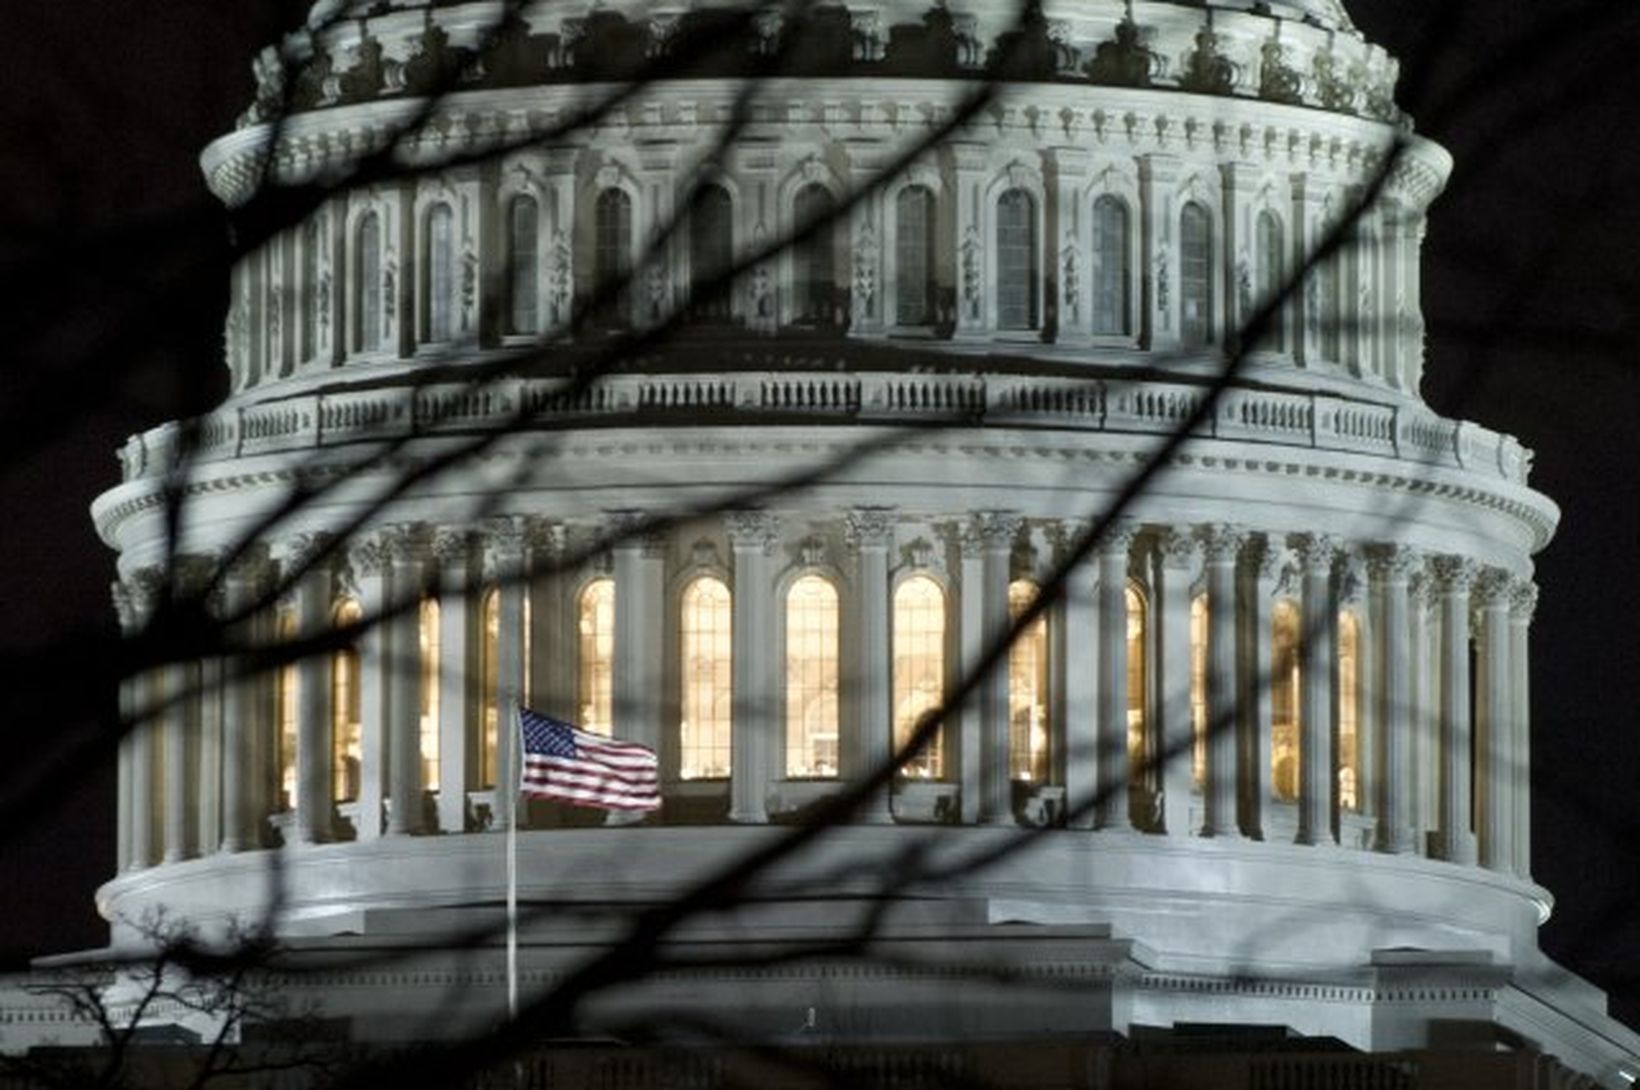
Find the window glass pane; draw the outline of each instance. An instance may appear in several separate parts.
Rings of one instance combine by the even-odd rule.
[[[1196,202],[1189,202],[1183,208],[1180,221],[1181,339],[1186,346],[1205,346],[1213,337],[1211,219],[1206,209]]]
[[[681,670],[682,720],[680,724],[680,775],[683,779],[728,777],[731,764],[732,654],[732,604],[729,589],[714,577],[700,577],[687,585],[681,601]]]
[[[1338,791],[1340,808],[1357,812],[1360,808],[1360,767],[1358,737],[1359,663],[1358,623],[1353,613],[1344,610],[1338,614],[1338,655],[1339,715]]]
[[[339,802],[353,801],[358,797],[361,778],[362,736],[360,661],[357,649],[351,646],[334,651],[332,656],[333,800]],[[363,616],[358,601],[348,598],[340,602],[333,614],[337,628],[358,624]]]
[[[1192,753],[1192,772],[1193,786],[1199,791],[1205,784],[1208,720],[1206,670],[1208,607],[1205,595],[1197,595],[1192,599],[1190,621],[1190,695],[1193,742]]]
[[[440,755],[439,713],[440,693],[440,608],[436,599],[428,598],[421,602],[418,631],[420,662],[419,700],[420,706],[420,722],[421,784],[424,789],[435,790],[439,787]]]
[[[427,216],[428,263],[426,304],[427,308],[426,336],[429,341],[440,342],[451,340],[454,326],[453,216],[448,204],[440,202],[430,206]]]
[[[691,314],[698,319],[724,322],[731,317],[730,286],[727,282],[711,288],[711,281],[732,267],[733,258],[732,201],[727,191],[719,185],[705,185],[697,190],[690,213]]]
[[[612,698],[615,586],[613,579],[602,578],[591,581],[581,592],[578,607],[578,725],[586,730],[608,736],[612,731]]]
[[[786,621],[787,775],[794,777],[831,777],[839,773],[838,728],[838,643],[839,617],[837,592],[829,581],[815,574],[796,579],[787,596]]]
[[[1010,771],[1012,778],[1036,782],[1046,781],[1048,768],[1048,640],[1047,617],[1043,613],[1012,644],[1009,653]],[[1039,589],[1029,580],[1019,580],[1009,584],[1008,595],[1011,618],[1017,619],[1036,598]]]
[[[1034,225],[1035,213],[1033,197],[1023,189],[1010,189],[999,198],[997,206],[997,324],[1000,329],[1034,329],[1037,324],[1037,263]]]
[[[903,325],[925,325],[934,322],[933,306],[935,294],[933,282],[934,256],[934,203],[932,191],[922,186],[910,186],[901,190],[896,201],[896,321]]]
[[[825,324],[832,320],[832,306],[836,294],[835,281],[834,226],[830,222],[807,237],[792,243],[794,318],[799,323]],[[810,184],[798,192],[794,202],[793,223],[799,229],[828,215],[833,203],[830,192],[818,184]]]
[[[1286,801],[1296,800],[1298,796],[1300,745],[1299,699],[1301,678],[1299,645],[1300,615],[1297,606],[1290,600],[1276,602],[1272,611],[1272,631],[1270,687],[1272,718],[1271,761],[1272,788],[1275,798]]]
[[[513,198],[509,206],[508,316],[509,332],[516,334],[534,334],[540,332],[538,310],[538,259],[539,215],[538,204],[534,198],[521,195]]]
[[[1129,333],[1129,223],[1127,205],[1118,198],[1106,195],[1099,198],[1094,205],[1093,285],[1094,289],[1093,316],[1095,333],[1105,335],[1125,335]]]
[[[369,212],[362,217],[357,228],[358,248],[357,266],[358,276],[355,298],[357,318],[357,345],[360,350],[374,350],[380,348],[384,336],[381,305],[382,301],[381,239],[379,219],[375,212]]]
[[[897,751],[905,746],[919,725],[922,715],[944,702],[946,614],[944,591],[934,579],[919,574],[905,579],[896,589],[893,601],[893,675],[894,743]],[[901,774],[910,778],[937,779],[943,775],[942,731],[936,730],[922,749],[901,767]]]

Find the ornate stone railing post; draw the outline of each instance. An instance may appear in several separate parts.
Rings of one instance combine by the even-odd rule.
[[[1010,766],[1010,706],[1009,655],[1002,654],[983,682],[979,748],[980,764],[980,805],[977,820],[982,823],[1010,825],[1014,823]],[[982,585],[980,589],[984,648],[990,648],[1008,632],[1011,622],[1008,598],[1013,546],[1024,521],[1011,512],[985,512],[976,516],[975,527],[983,547]]]
[[[331,677],[333,655],[321,653],[306,656],[295,663],[297,720],[296,758],[297,773],[295,841],[310,844],[330,839],[332,829],[333,799]],[[333,541],[328,534],[301,534],[286,544],[281,562],[284,582],[294,584],[296,636],[303,640],[319,639],[330,629],[333,594],[332,560],[326,553]]]
[[[1158,629],[1157,691],[1159,698],[1160,780],[1163,796],[1162,815],[1165,832],[1174,836],[1188,835],[1193,775],[1192,767],[1194,739],[1191,706],[1190,587],[1197,550],[1196,540],[1186,531],[1168,526],[1159,533],[1156,545],[1154,580]]]
[[[1271,691],[1273,679],[1272,606],[1284,551],[1265,534],[1252,538],[1242,550],[1240,567],[1241,669],[1239,712],[1241,721],[1242,803],[1241,828],[1245,836],[1263,840],[1265,820],[1273,793],[1272,760],[1273,705]]]
[[[1237,797],[1237,726],[1236,565],[1247,534],[1241,528],[1221,523],[1203,527],[1200,532],[1205,560],[1208,618],[1206,669],[1208,721],[1207,764],[1201,836],[1233,837],[1239,834],[1236,809]]]
[[[1060,628],[1063,650],[1059,672],[1062,687],[1056,700],[1063,726],[1064,781],[1067,823],[1071,828],[1090,829],[1100,822],[1100,799],[1109,797],[1100,789],[1103,758],[1101,751],[1098,694],[1100,656],[1098,583],[1099,573],[1098,552],[1090,551],[1076,562],[1067,575]],[[1091,530],[1087,523],[1067,521],[1055,527],[1058,548],[1068,552]]]
[[[1524,879],[1531,879],[1530,779],[1531,725],[1530,702],[1529,637],[1538,597],[1538,586],[1528,579],[1518,579],[1513,585],[1511,596],[1511,619],[1512,739],[1511,745],[1514,830],[1514,871]]]
[[[1113,830],[1127,830],[1132,827],[1129,785],[1132,773],[1129,757],[1129,714],[1127,614],[1127,593],[1130,552],[1137,530],[1134,522],[1123,520],[1109,526],[1096,547],[1098,588],[1095,636],[1097,651],[1097,700],[1098,772],[1100,788],[1100,827]],[[1079,661],[1071,673],[1086,672],[1086,662]]]
[[[1475,860],[1476,846],[1471,827],[1471,767],[1470,744],[1471,717],[1469,625],[1469,592],[1478,570],[1474,562],[1464,557],[1446,556],[1436,558],[1434,569],[1441,610],[1439,715],[1441,750],[1439,782],[1442,855],[1449,861],[1471,865]]]
[[[739,823],[761,824],[767,822],[767,798],[772,737],[780,722],[775,710],[771,640],[773,621],[771,559],[778,542],[778,520],[764,511],[736,511],[723,516],[734,557],[732,625],[733,688],[731,734],[732,742],[730,820]]]
[[[227,658],[223,685],[222,820],[221,850],[236,852],[260,847],[262,818],[271,810],[267,796],[270,772],[261,756],[272,745],[265,714],[265,706],[259,695],[271,674],[249,672],[247,655]],[[267,577],[264,550],[259,549],[241,558],[223,574],[223,614],[226,638],[242,646],[263,647],[267,617],[265,611],[252,611]]]
[[[1371,556],[1371,572],[1381,613],[1377,625],[1381,656],[1380,689],[1381,768],[1376,838],[1378,850],[1400,854],[1414,850],[1412,805],[1414,790],[1413,761],[1416,724],[1412,670],[1413,650],[1409,595],[1410,580],[1423,562],[1419,553],[1404,545],[1384,545]]]
[[[1301,564],[1300,802],[1296,842],[1307,844],[1337,843],[1334,821],[1334,676],[1337,621],[1332,577],[1340,546],[1336,539],[1323,534],[1300,534],[1291,540]]]
[[[446,833],[464,833],[468,822],[467,803],[471,697],[469,678],[477,642],[474,630],[475,612],[471,609],[474,559],[471,535],[464,530],[442,529],[433,537],[433,552],[438,569],[440,642],[438,727],[439,737],[438,829]]]
[[[846,525],[848,541],[855,553],[857,606],[855,673],[856,703],[855,715],[859,752],[852,766],[862,778],[876,774],[893,760],[892,710],[888,552],[894,533],[893,508],[856,508],[847,514]],[[871,823],[891,823],[890,792],[886,789],[874,793],[860,812],[859,820]]]
[[[521,517],[501,516],[488,520],[483,531],[485,581],[497,591],[498,634],[496,644],[497,677],[494,698],[497,715],[495,747],[496,775],[493,799],[493,830],[506,831],[514,820],[517,798],[517,709],[524,697],[524,624],[526,524]]]
[[[421,652],[421,603],[424,591],[424,558],[428,543],[425,531],[419,526],[394,527],[383,539],[389,553],[390,573],[389,617],[384,620],[388,645],[388,695],[389,835],[419,834],[424,828],[420,717],[422,661]]]
[[[1512,796],[1513,768],[1512,733],[1511,623],[1510,619],[1512,579],[1500,569],[1488,569],[1476,580],[1475,603],[1479,617],[1475,716],[1475,809],[1480,864],[1490,869],[1505,870],[1514,867]]]
[[[390,656],[389,623],[384,615],[388,604],[390,553],[387,533],[363,536],[351,543],[348,556],[363,625],[356,641],[359,664],[360,755],[355,825],[356,839],[363,841],[378,839],[382,835],[387,773],[389,704],[388,677]]]
[[[654,619],[663,615],[665,536],[641,531],[642,513],[625,511],[609,513],[609,532],[618,537],[611,548],[615,588],[612,681],[612,732],[618,737],[643,744],[660,753],[662,737],[663,632]],[[632,820],[632,814],[612,810],[609,820],[618,824]]]

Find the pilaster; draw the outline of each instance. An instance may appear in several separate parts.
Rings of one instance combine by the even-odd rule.
[[[1421,554],[1404,545],[1379,546],[1371,555],[1371,572],[1381,611],[1375,628],[1379,643],[1380,676],[1378,721],[1381,731],[1379,750],[1377,849],[1401,855],[1414,849],[1413,824],[1415,721],[1415,705],[1412,671],[1413,651],[1409,593],[1410,580],[1422,564]]]
[[[771,560],[778,542],[778,519],[769,512],[751,510],[731,512],[723,516],[734,557],[734,574],[732,636],[733,672],[731,786],[729,820],[739,823],[758,824],[766,822],[772,732],[777,729],[775,691],[771,645],[773,604]]]
[[[862,778],[877,775],[893,761],[890,625],[890,597],[887,556],[894,536],[894,513],[892,508],[855,508],[846,517],[847,538],[855,554],[857,606],[855,684],[857,703],[855,717],[860,758],[851,764]],[[859,820],[872,823],[889,823],[892,819],[888,789],[874,792],[860,812]]]
[[[1476,845],[1471,826],[1471,722],[1469,594],[1479,569],[1471,559],[1455,556],[1436,557],[1433,566],[1441,615],[1439,724],[1441,745],[1440,774],[1440,830],[1441,854],[1449,861],[1464,864],[1475,863]]]
[[[1240,527],[1214,523],[1199,530],[1205,559],[1208,617],[1206,674],[1208,714],[1207,769],[1201,836],[1237,837],[1237,728],[1236,564],[1247,535]]]
[[[1193,728],[1191,710],[1190,588],[1197,551],[1197,541],[1185,530],[1167,526],[1157,534],[1154,579],[1159,652],[1157,666],[1160,721],[1159,725],[1163,826],[1170,836],[1188,835],[1192,780]]]
[[[440,641],[438,726],[439,738],[439,772],[437,808],[438,830],[445,833],[463,833],[468,827],[467,791],[472,780],[469,764],[473,691],[468,680],[477,673],[474,654],[479,642],[474,627],[477,612],[471,609],[474,559],[472,538],[465,530],[441,529],[433,537],[432,550],[438,576]]]
[[[1335,689],[1336,612],[1331,575],[1341,547],[1336,539],[1322,534],[1300,534],[1291,539],[1301,565],[1300,801],[1297,842],[1307,844],[1336,844],[1334,787]]]
[[[330,839],[332,831],[332,754],[331,656],[319,652],[296,661],[297,744],[296,749],[297,775],[295,840],[300,843],[316,843]],[[296,635],[302,641],[320,640],[330,628],[333,591],[332,538],[326,534],[302,534],[286,544],[282,561],[283,582],[294,583]]]

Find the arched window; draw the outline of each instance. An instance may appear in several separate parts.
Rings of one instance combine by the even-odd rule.
[[[1282,224],[1273,212],[1264,209],[1257,217],[1256,240],[1258,258],[1255,306],[1263,306],[1278,297],[1284,288],[1285,270]],[[1282,309],[1278,307],[1272,315],[1265,346],[1277,352],[1285,350],[1285,332]]]
[[[1209,344],[1213,338],[1214,322],[1212,291],[1213,248],[1211,235],[1212,225],[1210,214],[1199,202],[1191,201],[1184,204],[1180,219],[1180,330],[1182,343],[1188,347],[1199,347]]]
[[[1093,331],[1101,335],[1127,335],[1131,332],[1129,290],[1131,271],[1129,244],[1129,212],[1125,202],[1113,195],[1103,195],[1094,202],[1093,211]]]
[[[1192,754],[1192,783],[1198,791],[1205,785],[1209,723],[1206,675],[1208,617],[1208,603],[1204,593],[1192,598],[1190,615],[1190,700],[1193,741]]]
[[[624,325],[632,258],[633,230],[631,197],[619,188],[608,188],[599,193],[595,203],[593,280],[595,293],[603,303],[602,315],[605,324]]]
[[[418,690],[420,711],[419,732],[421,763],[421,786],[427,790],[436,790],[439,785],[441,751],[439,725],[441,650],[440,637],[440,608],[438,600],[428,597],[420,603],[418,631],[420,673]]]
[[[517,335],[532,335],[540,332],[538,266],[539,226],[539,205],[534,197],[520,194],[513,197],[508,206],[508,262],[507,266],[508,332]]]
[[[997,327],[1004,330],[1029,330],[1038,327],[1037,246],[1035,224],[1036,215],[1034,198],[1022,188],[1006,190],[997,200],[996,215]]]
[[[332,652],[331,689],[333,782],[333,800],[339,802],[357,800],[361,783],[362,733],[360,661],[356,647],[348,646]],[[363,617],[359,602],[351,598],[343,598],[334,611],[334,624],[338,628],[358,625]]]
[[[1012,644],[1009,653],[1010,769],[1012,778],[1036,782],[1046,781],[1049,767],[1048,638],[1047,616],[1044,612]],[[1016,580],[1008,586],[1008,599],[1011,618],[1016,620],[1034,601],[1038,593],[1037,585],[1028,580]]]
[[[361,351],[372,351],[383,347],[384,329],[382,306],[382,254],[380,221],[376,212],[370,210],[361,217],[356,229],[356,263],[357,277],[355,285],[356,348]]]
[[[683,592],[681,604],[681,669],[680,778],[687,779],[729,777],[731,767],[732,652],[732,599],[727,585],[712,576],[701,576],[688,583]]]
[[[831,777],[839,774],[839,645],[839,608],[837,591],[829,580],[811,573],[796,580],[788,591],[786,607],[786,774],[792,777]]]
[[[1337,788],[1340,809],[1360,811],[1360,758],[1358,723],[1359,679],[1359,626],[1355,614],[1346,610],[1338,614],[1338,699],[1339,703]]]
[[[298,778],[296,757],[298,724],[297,668],[295,662],[285,662],[276,670],[274,694],[275,699],[274,782],[276,793],[276,810],[294,810],[297,805]],[[296,637],[295,618],[292,610],[282,609],[277,612],[275,623],[276,642],[282,645],[291,643]]]
[[[906,746],[926,712],[944,701],[946,629],[946,607],[944,591],[935,580],[925,575],[913,575],[900,582],[893,596],[892,639],[893,735],[896,752]],[[942,733],[937,729],[923,748],[901,766],[901,774],[910,778],[937,779],[943,775]]]
[[[901,189],[896,197],[895,248],[896,273],[895,284],[895,321],[901,325],[916,326],[933,324],[935,320],[935,204],[933,192],[927,186],[913,185]]]
[[[425,310],[424,339],[431,342],[445,342],[452,339],[455,326],[455,285],[453,225],[453,214],[449,204],[441,201],[429,206],[425,218],[426,258],[423,305]]]
[[[607,736],[612,732],[613,706],[613,673],[615,586],[613,579],[599,578],[588,583],[579,595],[577,611],[578,655],[577,704],[577,720],[582,729]]]
[[[793,225],[798,231],[817,221],[826,220],[823,226],[791,245],[794,319],[798,323],[829,324],[833,321],[833,308],[836,297],[835,225],[829,219],[834,202],[829,191],[817,182],[803,187],[796,195],[793,210]]]
[[[730,195],[722,186],[707,183],[696,190],[690,210],[689,228],[690,290],[690,313],[696,320],[722,322],[731,319],[731,292],[729,282],[714,285],[713,281],[726,273],[733,265],[733,207]]]
[[[301,280],[299,296],[301,339],[299,354],[302,359],[309,360],[318,356],[319,305],[318,278],[321,242],[318,222],[311,218],[304,223],[301,234]]]
[[[1127,739],[1129,763],[1129,787],[1135,789],[1148,789],[1154,781],[1150,743],[1148,688],[1149,682],[1147,605],[1145,597],[1133,584],[1126,587]]]
[[[482,689],[481,705],[482,713],[478,760],[479,780],[478,787],[493,787],[497,781],[497,750],[499,719],[498,695],[499,679],[499,590],[490,587],[481,597],[480,677]]]
[[[1269,679],[1272,715],[1271,762],[1272,790],[1275,798],[1285,801],[1296,800],[1299,792],[1300,728],[1300,613],[1292,601],[1283,600],[1275,603],[1272,612],[1271,662]]]

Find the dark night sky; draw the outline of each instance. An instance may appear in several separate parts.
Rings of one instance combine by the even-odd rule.
[[[1560,901],[1541,941],[1558,959],[1616,992],[1614,1012],[1640,1026],[1640,824],[1630,803],[1640,782],[1640,658],[1630,629],[1640,611],[1635,562],[1640,539],[1640,478],[1634,422],[1640,415],[1640,263],[1633,257],[1640,234],[1640,65],[1640,7],[1620,0],[1350,0],[1366,34],[1404,59],[1427,53],[1431,78],[1401,92],[1421,131],[1446,145],[1459,162],[1448,191],[1432,212],[1424,266],[1432,365],[1425,396],[1438,410],[1514,434],[1538,453],[1533,484],[1563,506],[1562,530],[1538,560],[1542,595],[1533,634],[1534,874]],[[202,186],[196,154],[229,126],[250,97],[249,61],[256,48],[299,19],[306,4],[183,0],[134,7],[95,0],[55,0],[12,13],[0,53],[8,93],[0,99],[0,280],[8,336],[0,376],[0,426],[17,431],[46,421],[41,439],[1,462],[0,655],[10,686],[74,686],[74,670],[37,664],[40,651],[114,625],[107,592],[114,558],[96,542],[86,507],[118,478],[113,452],[125,436],[221,396],[220,333],[226,278],[222,218]],[[111,761],[0,846],[0,964],[18,966],[29,956],[98,944],[106,937],[90,897],[114,867]],[[0,774],[0,795],[13,789],[44,742],[80,726],[34,710],[0,722],[15,757]]]

